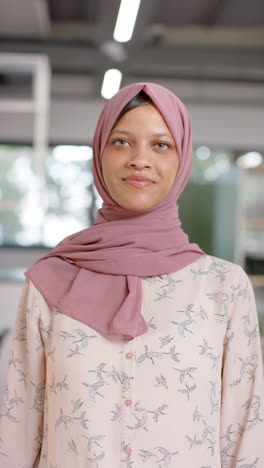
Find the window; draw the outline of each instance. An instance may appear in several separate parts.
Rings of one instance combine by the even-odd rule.
[[[39,181],[34,173],[32,165],[32,147],[25,145],[8,145],[0,144],[0,244],[12,246],[40,246],[53,247],[66,236],[83,229],[92,224],[97,210],[101,205],[101,200],[93,184],[92,167],[92,148],[88,146],[58,145],[49,148],[45,163],[45,169],[46,185],[41,194]]]

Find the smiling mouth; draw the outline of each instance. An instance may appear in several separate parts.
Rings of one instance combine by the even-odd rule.
[[[148,186],[153,185],[154,182],[152,180],[148,179],[137,179],[129,178],[127,179],[123,179],[124,182],[130,185],[141,188],[143,187],[147,187]]]

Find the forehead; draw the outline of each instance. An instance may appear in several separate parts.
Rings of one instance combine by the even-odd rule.
[[[172,137],[171,133],[162,115],[154,104],[148,103],[130,110],[123,115],[114,127],[112,131],[117,131],[118,129],[131,128],[140,131],[140,133],[145,133],[151,131],[155,133],[162,131],[168,133],[168,135]]]

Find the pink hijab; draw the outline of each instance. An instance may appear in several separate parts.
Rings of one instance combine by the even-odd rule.
[[[142,292],[142,277],[173,273],[193,262],[204,253],[197,244],[190,244],[187,236],[181,228],[176,201],[186,185],[191,172],[192,158],[191,124],[188,112],[180,99],[167,89],[154,83],[143,82],[129,85],[123,88],[105,105],[98,122],[93,141],[94,167],[94,178],[97,189],[104,201],[92,226],[67,237],[29,268],[25,274],[43,295],[47,302],[63,313],[91,327],[104,335],[123,335],[125,339],[131,340],[147,331],[147,325],[141,314]],[[113,201],[108,192],[103,179],[101,167],[101,156],[114,122],[125,105],[142,90],[147,94],[162,115],[174,138],[178,152],[180,163],[175,182],[169,194],[158,206],[147,212],[141,214],[126,210]]]

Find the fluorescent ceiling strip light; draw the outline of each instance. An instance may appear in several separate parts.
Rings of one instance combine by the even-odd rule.
[[[120,87],[122,77],[122,73],[119,70],[115,69],[110,69],[105,72],[102,86],[101,93],[102,97],[106,99],[110,99],[111,97],[117,93]]]
[[[118,14],[113,36],[116,41],[121,42],[128,42],[132,37],[135,24],[137,16],[140,3],[141,0],[121,0]]]

